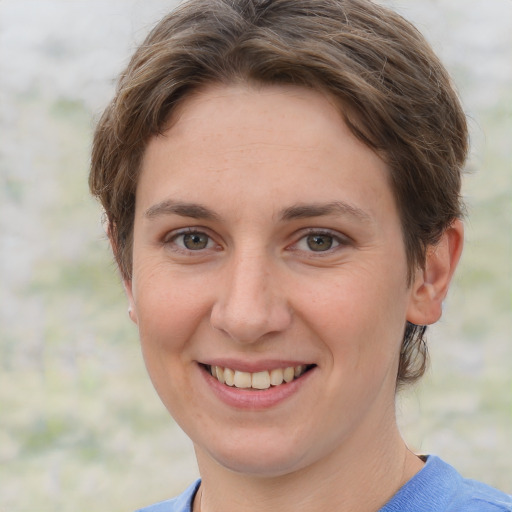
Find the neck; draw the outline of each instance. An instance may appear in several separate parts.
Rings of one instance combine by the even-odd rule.
[[[266,477],[237,473],[218,465],[208,454],[196,446],[196,453],[202,480],[201,488],[194,506],[194,512],[261,512],[278,510],[282,512],[312,512],[330,510],[341,512],[376,512],[423,466],[422,462],[408,450],[399,433],[395,422],[392,427],[369,443],[365,432],[358,431],[351,441],[314,464],[285,475]]]

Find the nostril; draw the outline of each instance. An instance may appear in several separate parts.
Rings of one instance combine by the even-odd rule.
[[[215,331],[220,332],[235,341],[242,343],[254,343],[271,334],[275,334],[283,332],[290,326],[292,318],[292,314],[286,304],[275,301],[270,301],[265,304],[254,304],[253,308],[239,304],[235,306],[229,305],[223,306],[219,304],[214,306],[211,313],[210,324]]]

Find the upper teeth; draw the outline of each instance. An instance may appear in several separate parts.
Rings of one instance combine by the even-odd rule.
[[[251,373],[218,366],[210,366],[210,372],[218,381],[229,386],[240,388],[267,389],[271,386],[278,386],[284,382],[287,383],[302,375],[306,369],[306,365],[299,365],[294,367],[293,366],[280,369],[276,369]]]

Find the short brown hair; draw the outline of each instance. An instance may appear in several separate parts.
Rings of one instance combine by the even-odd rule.
[[[132,272],[132,243],[136,187],[141,160],[149,140],[166,129],[174,111],[184,98],[207,84],[243,82],[266,84],[291,84],[317,89],[330,95],[340,106],[340,112],[352,132],[386,161],[390,170],[390,181],[401,219],[410,282],[415,269],[424,265],[427,246],[436,244],[444,231],[463,212],[460,196],[461,174],[469,147],[466,119],[447,72],[421,34],[397,13],[367,0],[188,0],[158,23],[135,53],[119,80],[116,95],[98,123],[94,137],[89,185],[92,193],[100,199],[106,213],[115,255],[123,278],[129,280]],[[424,373],[426,361],[425,326],[405,325],[398,379],[398,383],[415,380]]]

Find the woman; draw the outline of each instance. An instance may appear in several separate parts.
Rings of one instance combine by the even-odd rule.
[[[190,0],[160,22],[136,52],[120,80],[117,94],[103,115],[95,133],[90,186],[105,208],[111,241],[128,296],[131,319],[138,325],[145,363],[161,400],[194,443],[201,478],[178,498],[144,509],[150,511],[308,510],[367,511],[512,511],[511,498],[487,486],[462,479],[454,469],[436,457],[419,457],[409,451],[397,428],[394,403],[397,387],[420,377],[425,369],[424,329],[440,318],[442,304],[463,247],[460,182],[467,151],[466,119],[446,72],[421,35],[399,15],[366,0]]]

